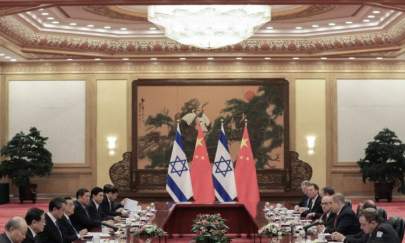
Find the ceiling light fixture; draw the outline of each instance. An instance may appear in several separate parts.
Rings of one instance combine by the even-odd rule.
[[[4,53],[0,53],[0,57],[2,56],[6,56],[5,55]]]
[[[377,60],[383,60],[383,57],[376,57]]]
[[[98,58],[93,59],[96,61],[100,61],[102,59]]]
[[[128,61],[130,59],[128,58],[122,58],[123,61]]]
[[[319,59],[323,60],[327,60],[329,58],[325,57],[322,57]]]
[[[207,60],[214,60],[214,57],[208,57]]]
[[[54,17],[47,17],[48,20],[54,20]]]
[[[11,57],[10,56],[6,56],[3,58],[7,59],[11,59]]]
[[[368,18],[372,19],[376,17],[373,15],[368,15]]]
[[[15,62],[18,60],[16,59],[12,59],[9,61]]]
[[[68,24],[71,26],[76,26],[78,24],[73,22]]]
[[[373,14],[377,14],[382,13],[378,10],[376,10],[372,11]]]
[[[153,57],[149,59],[152,61],[156,61],[157,59],[158,58]]]
[[[271,57],[266,57],[263,59],[267,60],[271,60]]]
[[[151,27],[148,29],[153,31],[158,29],[155,27]]]
[[[41,13],[41,15],[46,16],[50,14],[46,12],[42,12],[44,13]]]
[[[74,59],[69,58],[65,60],[69,61],[72,61]]]
[[[104,26],[104,29],[111,29],[111,26]]]
[[[349,24],[353,24],[353,22],[351,21],[347,21],[344,23]]]
[[[368,19],[363,19],[363,22],[367,22],[366,23],[371,21]]]
[[[354,60],[356,58],[354,57],[349,57],[350,60]]]
[[[128,29],[124,27],[122,28],[120,28],[120,30],[125,31]]]
[[[237,57],[234,59],[238,60],[242,60],[244,58],[240,57]]]
[[[320,25],[315,24],[311,26],[314,28],[318,28],[319,26]]]
[[[57,21],[53,21],[50,23],[55,24],[59,24],[61,22]]]
[[[181,60],[183,61],[187,59],[185,57],[181,57],[181,58],[178,59]]]
[[[272,26],[268,26],[267,28],[266,26],[266,29],[271,30],[273,30],[273,27]]]
[[[89,24],[88,26],[87,24],[87,27],[92,28],[95,26],[93,24]]]
[[[251,37],[257,29],[271,20],[271,7],[268,5],[153,5],[148,7],[148,20],[163,29],[167,37],[180,43],[206,49],[218,48],[230,45],[236,44]]]
[[[301,58],[297,57],[294,57],[291,59],[295,60],[299,60]]]
[[[302,30],[304,28],[300,26],[296,26],[298,27],[294,27],[298,30]]]
[[[332,23],[327,24],[330,26],[335,26],[336,24],[332,22]]]

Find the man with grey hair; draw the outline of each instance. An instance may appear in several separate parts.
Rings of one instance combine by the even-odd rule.
[[[303,197],[296,207],[296,209],[297,211],[299,207],[303,207],[304,208],[308,207],[309,201],[310,201],[308,196],[307,193],[307,189],[311,184],[311,182],[307,180],[305,180],[301,182],[301,189],[304,195]]]
[[[0,237],[0,243],[21,243],[25,238],[28,227],[25,221],[22,217],[13,217],[6,223],[5,228],[5,233],[1,234]]]
[[[332,196],[332,212],[336,213],[336,216],[333,227],[332,232],[326,232],[328,233],[337,232],[345,236],[351,234],[355,234],[360,232],[360,225],[358,220],[354,212],[351,207],[352,206],[347,205],[345,198],[342,193],[337,193]]]

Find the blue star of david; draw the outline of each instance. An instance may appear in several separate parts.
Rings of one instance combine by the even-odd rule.
[[[225,178],[227,173],[232,171],[231,163],[233,162],[230,160],[225,160],[223,156],[222,155],[219,161],[215,161],[214,163],[216,167],[215,173],[221,173]]]
[[[171,173],[177,173],[178,176],[181,176],[183,172],[188,171],[188,169],[186,165],[187,160],[186,159],[182,160],[177,156],[176,156],[175,160],[168,163],[171,167]]]

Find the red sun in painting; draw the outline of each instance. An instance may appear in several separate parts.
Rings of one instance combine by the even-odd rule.
[[[255,96],[255,92],[251,90],[247,90],[244,94],[244,99],[249,102],[250,100],[251,102],[251,99]]]

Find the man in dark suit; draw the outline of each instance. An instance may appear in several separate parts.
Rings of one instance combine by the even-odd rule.
[[[73,199],[70,197],[65,197],[66,204],[64,216],[60,219],[58,221],[62,234],[64,243],[70,243],[76,240],[78,240],[82,238],[87,232],[86,228],[80,231],[77,231],[70,220],[69,216],[73,214],[74,212],[74,207],[75,207]]]
[[[87,209],[91,218],[98,221],[109,220],[113,219],[113,217],[105,213],[102,209],[101,204],[104,198],[104,193],[102,188],[98,187],[94,187],[91,191],[91,199],[89,204],[87,207]]]
[[[307,180],[305,180],[301,182],[301,189],[303,193],[303,197],[302,198],[296,207],[296,209],[297,211],[299,207],[305,208],[308,207],[309,199],[307,195],[307,188],[311,183]]]
[[[334,223],[333,229],[331,231],[327,231],[327,233],[337,232],[345,236],[352,234],[356,234],[360,231],[360,227],[359,222],[356,216],[351,207],[346,204],[345,197],[341,193],[337,193],[332,196],[332,212],[336,213],[336,217]]]
[[[360,226],[364,234],[362,238],[353,239],[349,236],[346,237],[340,234],[332,234],[332,240],[344,241],[346,243],[399,243],[401,242],[396,231],[394,229],[390,224],[385,222],[380,216],[375,208],[366,208],[360,211],[359,216]]]
[[[43,232],[41,232],[37,235],[37,239],[39,243],[63,243],[63,238],[62,233],[59,226],[58,221],[64,215],[65,209],[65,200],[62,198],[58,197],[53,199],[49,202],[49,207],[48,205],[49,210],[50,211],[45,214],[45,220],[46,224]]]
[[[88,204],[89,206],[90,198],[90,193],[87,189],[83,188],[82,188],[77,191],[76,196],[77,199],[74,204],[74,212],[70,217],[70,219],[73,224],[73,225],[77,231],[82,231],[80,230],[86,229],[89,231],[93,229],[98,228],[101,226],[101,221],[100,221],[96,219],[92,219],[87,209]]]
[[[0,234],[0,243],[22,243],[26,236],[27,231],[28,227],[24,219],[20,217],[12,217],[5,225],[5,232],[2,234]]]
[[[28,228],[25,240],[24,239],[23,243],[35,243],[36,241],[36,235],[44,230],[45,222],[45,213],[42,209],[36,208],[32,208],[27,211],[27,212],[25,216],[25,220],[28,226]]]
[[[112,219],[118,220],[120,215],[121,216],[127,216],[127,214],[124,209],[123,211],[122,204],[124,203],[116,203],[115,200],[117,199],[118,195],[118,189],[112,185],[111,184],[107,184],[103,186],[104,198],[100,206],[102,211],[104,215],[108,215],[109,216],[114,218]]]
[[[336,215],[335,213],[331,211],[332,203],[332,197],[330,196],[323,196],[322,199],[321,204],[323,212],[323,213],[320,219],[321,219],[323,224],[320,228],[322,229],[319,231],[332,231],[333,229],[334,222]]]
[[[319,194],[319,188],[317,184],[313,183],[312,183],[307,187],[308,205],[308,210],[304,211],[301,215],[302,217],[306,217],[308,219],[317,219],[322,216],[323,212],[321,204],[321,197]]]

